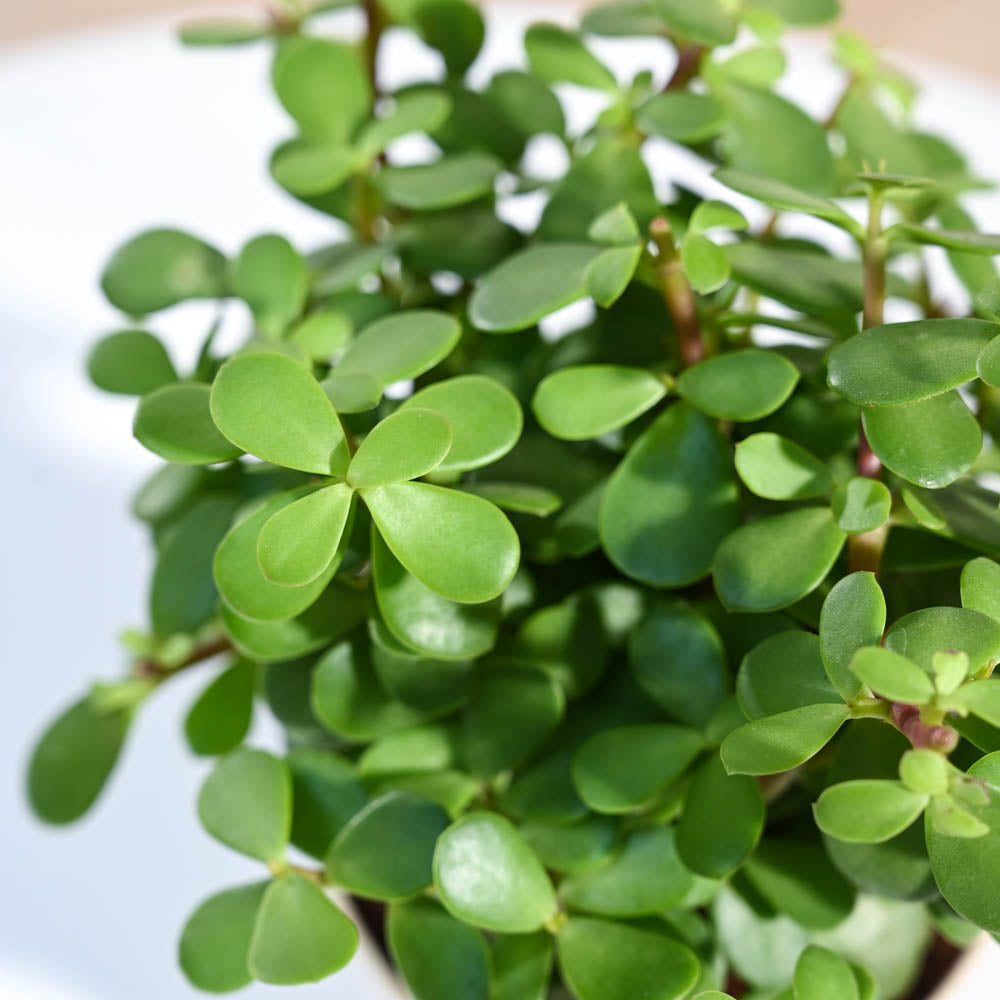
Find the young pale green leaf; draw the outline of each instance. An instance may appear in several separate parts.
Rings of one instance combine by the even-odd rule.
[[[326,307],[315,310],[294,326],[288,335],[289,341],[300,347],[311,360],[328,360],[333,354],[346,346],[352,336],[352,325],[348,316],[338,308]]]
[[[1000,682],[993,679],[975,680],[963,685],[957,690],[956,695],[968,708],[973,714],[994,726],[1000,727]]]
[[[698,979],[700,962],[691,950],[666,934],[618,922],[574,916],[561,926],[556,940],[559,964],[563,977],[579,1000],[635,1000],[638,996],[656,1000],[678,1000],[690,991]]]
[[[697,4],[691,4],[683,0],[653,0],[652,7],[669,28],[681,36],[698,44],[710,47],[729,44],[735,39],[737,24],[728,7],[719,0],[705,0]]]
[[[716,135],[722,130],[725,118],[723,106],[712,97],[684,91],[672,91],[649,98],[636,112],[636,125],[649,134],[681,143],[700,143]]]
[[[244,44],[262,39],[270,36],[271,31],[268,25],[245,19],[231,18],[203,18],[185,22],[178,28],[178,36],[181,43],[192,47],[205,46],[231,46]]]
[[[145,330],[121,330],[105,336],[94,345],[87,359],[87,373],[94,385],[105,391],[118,394],[143,396],[178,380],[178,375],[161,341]]]
[[[862,413],[864,431],[873,450],[885,466],[905,480],[928,489],[939,489],[951,483],[970,467],[982,450],[982,432],[979,425],[958,393],[953,391],[914,403],[898,406],[863,408]]]
[[[794,1000],[860,1000],[859,988],[853,969],[843,957],[827,949],[810,944],[801,954],[795,967],[794,980]]]
[[[286,190],[297,197],[310,199],[332,192],[350,178],[363,165],[363,159],[357,150],[334,139],[307,137],[296,137],[277,146],[271,155],[270,170],[275,181]]]
[[[235,749],[245,738],[250,726],[256,683],[256,667],[250,660],[240,659],[217,676],[204,690],[187,713],[184,725],[187,744],[195,754],[213,756],[227,753]]]
[[[322,576],[336,556],[351,508],[352,492],[346,484],[338,483],[311,493],[277,511],[262,525],[257,541],[257,559],[262,573],[268,581],[287,587],[304,587]]]
[[[553,963],[553,941],[547,933],[538,933],[533,935],[518,935],[498,937],[493,944],[491,963],[493,972],[491,1000],[546,1000]]]
[[[795,442],[770,432],[762,432],[750,436],[737,444],[735,451],[735,467],[740,478],[751,492],[766,499],[781,500],[797,500],[826,495],[833,489],[833,480],[827,466]]]
[[[932,679],[916,664],[890,649],[878,646],[868,646],[858,650],[852,658],[850,666],[852,671],[877,694],[890,700],[904,703],[925,704],[933,698],[935,690]]]
[[[264,751],[242,748],[221,759],[203,784],[198,797],[198,813],[201,823],[212,836],[233,849],[265,862],[281,862],[289,840],[291,819],[291,778],[285,762]]]
[[[369,432],[351,461],[347,474],[348,483],[356,489],[360,489],[419,478],[438,467],[452,447],[452,433],[450,421],[434,410],[425,408],[411,408],[400,410],[381,421]]]
[[[453,726],[441,724],[429,724],[387,734],[374,741],[361,755],[358,761],[359,772],[366,777],[381,776],[387,774],[441,770],[457,766],[458,762],[456,732]]]
[[[327,879],[357,896],[385,900],[403,899],[427,888],[432,883],[432,862],[437,837],[449,826],[449,817],[440,806],[407,792],[389,792],[373,801],[356,815],[338,834],[325,858]]]
[[[912,791],[899,781],[873,779],[849,781],[830,786],[822,794],[813,807],[814,816],[818,827],[825,833],[840,840],[856,843],[882,843],[902,833],[920,816],[929,799],[928,795]]]
[[[715,554],[713,569],[716,591],[727,610],[758,612],[777,610],[794,603],[814,590],[828,574],[841,550],[845,537],[827,508],[809,507],[763,518],[736,529],[723,540]],[[794,561],[787,558],[790,551],[798,554]]]
[[[371,87],[357,46],[310,36],[292,35],[283,39],[277,47],[271,73],[273,87],[284,108],[296,121],[305,135],[346,143],[370,112],[372,103]]]
[[[404,93],[395,97],[391,111],[383,117],[370,120],[362,129],[357,138],[357,147],[368,155],[373,156],[381,152],[391,143],[402,136],[417,132],[431,133],[444,124],[452,109],[452,103],[446,92],[431,90],[421,90],[410,93]]]
[[[948,792],[949,780],[954,772],[944,754],[929,748],[919,748],[906,752],[900,761],[899,768],[900,779],[906,787],[913,792],[929,796],[934,795],[943,795]]]
[[[573,781],[579,795],[590,808],[598,812],[615,814],[634,811],[649,805],[656,797],[681,775],[703,747],[703,738],[696,730],[670,725],[634,725],[605,730],[589,738],[574,755],[572,767]]]
[[[960,585],[962,606],[987,615],[995,620],[1000,622],[1000,564],[985,557],[979,557],[967,563],[962,569]]]
[[[535,76],[548,83],[570,83],[587,88],[616,93],[618,86],[613,74],[588,50],[579,36],[554,24],[540,23],[531,26],[525,34],[524,43],[530,69]]]
[[[157,229],[144,232],[129,240],[117,249],[106,266],[101,277],[101,288],[110,302],[125,313],[136,316],[152,313],[189,299],[225,297],[228,293],[225,258],[215,249],[194,236],[172,229]]]
[[[429,370],[450,354],[458,342],[461,334],[461,327],[453,317],[445,313],[429,310],[405,310],[376,320],[364,327],[349,345],[334,371],[335,376],[358,375],[373,376],[384,385],[416,377]]]
[[[957,801],[955,796],[935,796],[929,804],[926,812],[927,826],[937,834],[960,839],[976,840],[986,837],[990,832],[990,826]]]
[[[179,963],[189,982],[198,989],[214,993],[230,992],[250,984],[253,978],[248,967],[249,948],[261,901],[268,886],[266,881],[223,891],[204,900],[190,916],[185,924],[179,943]]]
[[[557,905],[554,889],[542,866],[513,824],[499,814],[490,812],[472,812],[453,824],[439,837],[434,855],[434,883],[442,903],[457,918],[474,926],[502,933],[530,933],[541,929],[555,916]]]
[[[487,602],[502,593],[517,569],[520,549],[517,533],[500,510],[487,501],[467,493],[421,483],[406,482],[370,487],[360,492],[383,539],[401,564],[429,588],[447,599],[465,603]]]
[[[702,295],[707,295],[719,289],[728,280],[730,273],[730,265],[724,251],[708,238],[695,231],[689,231],[682,242],[681,255],[684,272],[693,287]]]
[[[54,825],[73,822],[85,814],[99,796],[115,765],[128,730],[131,712],[123,709],[102,711],[90,695],[75,703],[50,724],[34,748],[28,767],[27,786],[28,798],[33,811],[41,819]]]
[[[295,871],[288,871],[276,877],[267,889],[261,902],[249,949],[248,966],[254,977],[262,982],[278,985],[293,985],[318,981],[344,967],[357,951],[359,936],[356,927],[328,897],[319,885]]]
[[[496,461],[513,448],[519,438],[523,424],[523,416],[519,402],[510,390],[495,380],[482,375],[468,374],[434,383],[419,390],[401,405],[400,412],[416,407],[436,411],[450,422],[452,435],[451,446],[444,459],[437,467],[438,472],[452,472],[478,468]]]
[[[777,773],[797,767],[813,756],[829,742],[848,716],[849,710],[845,705],[819,704],[795,709],[749,722],[733,730],[725,739],[721,748],[721,757],[728,773],[757,775]]]
[[[585,272],[585,287],[587,292],[599,306],[609,307],[622,296],[633,277],[642,255],[642,248],[638,246],[623,246],[621,247],[609,247],[592,261]]]
[[[976,371],[980,379],[992,387],[1000,387],[1000,335],[991,340],[978,357],[976,363]]]
[[[684,866],[677,853],[674,829],[667,826],[648,826],[629,833],[621,850],[605,864],[591,870],[570,875],[560,885],[560,895],[568,908],[604,916],[640,916],[657,914],[680,905],[694,886],[694,877]]]
[[[248,304],[258,329],[266,336],[276,339],[299,317],[305,305],[309,291],[309,274],[302,258],[285,238],[277,235],[263,235],[250,240],[242,249],[232,266],[233,291]]]
[[[717,200],[707,200],[699,203],[690,216],[688,231],[694,233],[700,233],[719,228],[734,230],[745,230],[750,225],[744,215],[737,209],[725,202]]]
[[[490,332],[505,333],[526,329],[547,315],[588,295],[585,281],[589,265],[603,252],[603,248],[590,244],[553,243],[528,247],[510,256],[483,277],[469,300],[469,317],[474,326]]]
[[[217,429],[210,410],[210,386],[199,383],[176,382],[159,387],[141,398],[133,423],[133,434],[145,447],[171,462],[179,464],[211,464],[227,461],[240,455],[244,449],[228,440]]]
[[[798,380],[798,372],[792,363],[776,352],[757,349],[747,349],[724,354],[701,362],[685,370],[677,380],[677,392],[693,406],[710,416],[726,420],[749,422],[761,419],[781,407],[790,396]]]
[[[293,803],[291,843],[318,860],[324,857],[332,841],[346,823],[366,805],[368,796],[353,762],[327,749],[301,748],[290,751],[286,759],[292,777],[293,791]]]
[[[552,435],[567,440],[584,440],[596,437],[625,425],[644,413],[666,395],[667,390],[664,382],[645,369],[613,365],[592,364],[568,367],[547,375],[538,385],[532,400],[532,409],[543,428]]]
[[[821,610],[819,626],[820,653],[827,673],[834,685],[845,700],[852,701],[860,692],[860,681],[850,668],[851,659],[860,647],[877,645],[881,640],[886,621],[886,604],[884,596],[873,573],[860,571],[848,575],[837,582],[825,599]]]
[[[422,211],[442,209],[464,204],[492,195],[494,180],[502,165],[498,159],[485,153],[469,152],[446,157],[433,163],[383,168],[374,176],[374,186],[387,201],[403,208]]]
[[[407,648],[425,656],[461,660],[481,656],[494,646],[500,621],[496,603],[464,604],[448,600],[427,586],[403,567],[378,533],[374,531],[372,546],[373,577],[375,597],[384,622],[394,637]]]
[[[727,774],[719,755],[710,758],[696,771],[688,788],[676,834],[677,851],[682,861],[692,871],[706,878],[721,879],[735,871],[755,848],[763,830],[765,811],[763,799],[754,779],[746,775]]]
[[[600,509],[600,537],[608,557],[625,575],[650,585],[676,587],[701,578],[709,571],[717,545],[738,522],[738,490],[727,443],[712,422],[686,405],[678,404],[667,409],[635,442],[610,479]]]
[[[941,694],[952,694],[969,674],[969,657],[964,651],[942,651],[934,654],[932,661],[932,669],[936,690]]]
[[[589,225],[587,237],[594,242],[616,245],[631,245],[636,243],[642,238],[637,222],[625,202],[620,202],[602,213]]]
[[[844,531],[850,533],[864,533],[873,531],[885,524],[889,518],[892,500],[890,491],[881,481],[860,476],[856,476],[839,486],[832,496],[831,506],[839,527]]]
[[[984,320],[963,318],[922,320],[871,327],[835,348],[828,360],[828,384],[851,401],[866,406],[887,406],[915,402],[947,392],[975,378],[977,358],[996,334],[996,325]]]
[[[341,473],[346,465],[346,441],[338,418],[322,388],[305,367],[286,355],[264,352],[237,356],[223,365],[216,376],[211,391],[211,413],[217,426],[227,438],[244,450],[276,465],[326,475]]]

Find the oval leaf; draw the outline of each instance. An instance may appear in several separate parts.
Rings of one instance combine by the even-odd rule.
[[[98,388],[117,394],[141,396],[178,380],[178,376],[163,344],[154,335],[142,330],[124,330],[107,335],[94,345],[87,360],[88,376]]]
[[[413,408],[400,410],[381,421],[369,432],[351,461],[347,474],[348,482],[357,489],[419,478],[439,466],[452,446],[451,424],[445,417],[431,409]]]
[[[898,781],[871,779],[837,783],[825,790],[813,807],[814,816],[818,827],[825,833],[840,840],[857,843],[882,843],[900,834],[918,818],[927,804],[929,796],[914,792]]]
[[[733,730],[725,739],[721,748],[722,760],[729,774],[771,774],[789,770],[805,762],[826,745],[847,718],[850,710],[844,705],[820,704],[795,709],[749,722]]]
[[[740,478],[751,492],[766,499],[783,500],[807,499],[828,494],[833,489],[833,479],[826,466],[798,444],[777,434],[764,432],[752,435],[737,444],[735,451],[735,467]]]
[[[163,386],[144,396],[140,401],[133,424],[133,434],[145,447],[171,462],[182,464],[210,464],[227,461],[240,455],[245,450],[226,439],[216,427],[210,409],[210,386],[197,383],[174,383]]]
[[[886,601],[872,572],[855,572],[838,581],[824,600],[820,616],[819,630],[820,652],[827,674],[845,701],[852,701],[860,692],[860,681],[849,667],[855,652],[862,647],[877,645],[880,641],[886,624]]]
[[[774,351],[747,349],[718,356],[699,363],[685,370],[677,380],[676,391],[694,407],[709,415],[720,419],[745,422],[761,419],[779,408],[790,396],[798,380],[798,371],[787,359]]]

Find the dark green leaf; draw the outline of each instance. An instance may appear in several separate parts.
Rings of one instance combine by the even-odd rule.
[[[850,669],[850,662],[855,652],[863,646],[876,645],[880,642],[886,621],[886,601],[872,572],[855,572],[841,579],[832,589],[824,601],[820,617],[819,630],[820,652],[827,674],[844,699],[851,702],[860,691],[860,682]]]
[[[413,12],[414,24],[422,39],[442,54],[449,75],[461,77],[474,61],[484,41],[485,29],[483,15],[475,5],[465,0],[422,0]]]
[[[853,969],[843,957],[829,950],[811,944],[804,950],[797,963],[794,978],[794,1000],[860,1000],[859,988]]]
[[[525,34],[524,42],[530,68],[534,75],[548,83],[572,83],[584,87],[616,93],[617,83],[613,75],[586,47],[578,35],[554,24],[540,23],[531,26]]]
[[[189,711],[185,719],[185,733],[188,744],[194,753],[204,755],[220,755],[235,749],[243,740],[249,730],[256,684],[256,667],[251,661],[241,659],[218,675],[204,690]]]
[[[348,821],[366,805],[368,796],[352,762],[329,750],[303,748],[292,750],[286,758],[293,784],[293,803],[291,841],[300,849],[318,859],[322,859],[334,838]]]
[[[722,743],[721,757],[729,774],[774,774],[797,767],[813,756],[829,742],[848,716],[849,710],[845,705],[819,704],[795,709],[749,722],[733,730]]]
[[[383,197],[391,203],[404,208],[423,211],[448,208],[484,198],[492,194],[494,179],[502,165],[495,157],[483,153],[472,152],[452,156],[427,164],[383,168],[375,175],[374,184]]]
[[[682,91],[673,91],[652,97],[639,108],[636,114],[636,124],[648,133],[681,143],[699,143],[719,133],[724,125],[724,109],[713,97]]]
[[[494,943],[492,953],[493,985],[490,1000],[546,1000],[553,961],[553,942],[547,933],[538,933],[533,935],[519,935],[498,937]]]

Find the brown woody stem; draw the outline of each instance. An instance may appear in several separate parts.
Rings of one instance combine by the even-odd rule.
[[[657,266],[656,271],[661,291],[672,318],[682,365],[688,367],[702,360],[705,354],[693,292],[684,271],[668,219],[659,215],[650,224],[651,237],[658,250]]]
[[[133,671],[134,676],[138,678],[150,679],[159,682],[187,668],[231,650],[232,646],[228,638],[220,637],[196,647],[189,656],[174,667],[166,667],[151,659],[141,659],[134,664]]]

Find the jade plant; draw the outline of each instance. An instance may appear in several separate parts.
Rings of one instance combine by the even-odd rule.
[[[216,21],[185,26],[188,45],[268,44],[273,88],[288,117],[289,137],[270,154],[270,173],[287,194],[330,219],[330,243],[304,251],[268,232],[228,257],[194,234],[159,228],[128,239],[106,264],[101,287],[125,319],[92,350],[88,373],[100,389],[138,397],[133,435],[164,462],[131,504],[156,546],[147,626],[125,632],[125,675],[95,684],[42,736],[29,766],[29,798],[42,820],[71,823],[97,799],[144,701],[179,674],[199,670],[205,683],[183,726],[191,751],[210,760],[196,810],[208,834],[247,857],[247,882],[200,901],[180,934],[179,963],[194,986],[210,991],[321,980],[350,962],[365,918],[417,1000],[673,1000],[690,996],[854,1000],[906,996],[934,939],[962,946],[981,930],[1000,935],[1000,602],[999,430],[1000,426],[1000,237],[978,232],[962,201],[983,184],[951,144],[912,125],[913,86],[856,36],[829,35],[843,93],[817,120],[781,92],[783,31],[833,21],[837,0],[622,0],[591,9],[577,31],[542,22],[527,29],[520,64],[488,76],[477,67],[485,19],[467,0],[367,0],[360,39],[328,8],[287,0],[264,22]],[[246,337],[227,358],[204,327],[194,367],[179,366],[154,331],[161,310],[192,299],[212,300],[188,315],[244,320]],[[386,90],[386,33],[408,32],[438,56],[428,77]],[[603,36],[644,36],[652,64],[621,80],[592,49]],[[283,749],[254,746],[252,718],[268,711],[284,726]],[[565,103],[597,112],[569,128]]]

